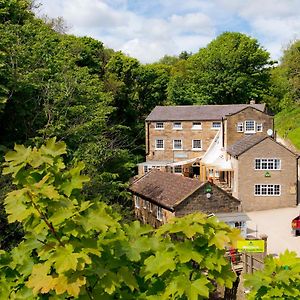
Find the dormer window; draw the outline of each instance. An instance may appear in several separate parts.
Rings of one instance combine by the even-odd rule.
[[[256,132],[255,127],[255,121],[253,120],[246,120],[245,123],[245,133],[254,133]]]
[[[182,128],[182,123],[180,122],[174,122],[173,125],[173,129],[181,130]]]
[[[164,128],[164,122],[156,122],[155,125],[155,129],[158,130],[163,130]]]

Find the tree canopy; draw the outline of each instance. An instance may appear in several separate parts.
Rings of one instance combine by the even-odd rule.
[[[226,32],[218,36],[218,37],[197,53],[188,58],[187,63],[187,72],[176,78],[180,82],[184,82],[186,96],[184,96],[185,101],[189,101],[193,99],[194,103],[203,104],[221,104],[246,103],[253,99],[261,99],[262,95],[267,92],[269,81],[269,68],[272,64],[269,53],[260,46],[257,40],[250,37],[244,34],[233,32]],[[176,103],[177,95],[176,90],[173,93],[172,100]],[[174,84],[175,89],[181,84]]]
[[[67,299],[71,297],[83,299],[159,299],[208,299],[210,293],[216,289],[214,283],[224,286],[230,287],[235,278],[228,260],[224,257],[226,245],[231,245],[239,236],[239,231],[202,214],[195,214],[180,219],[175,218],[169,223],[155,230],[149,226],[141,226],[138,221],[124,225],[119,222],[120,218],[110,207],[94,199],[85,199],[80,192],[85,182],[90,181],[87,176],[81,175],[85,165],[81,162],[67,168],[62,157],[66,152],[66,145],[52,138],[39,148],[16,145],[15,150],[6,153],[3,173],[12,175],[15,189],[7,194],[5,201],[5,207],[9,223],[20,221],[26,233],[21,243],[10,252],[0,251],[0,294],[3,299],[42,299],[50,297],[57,299]]]

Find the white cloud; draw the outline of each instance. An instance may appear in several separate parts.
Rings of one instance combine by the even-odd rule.
[[[216,36],[216,32],[231,30],[242,32],[257,38],[262,45],[276,58],[280,56],[282,46],[287,44],[291,40],[300,37],[300,17],[299,0],[184,0],[138,0],[41,0],[44,5],[44,11],[51,17],[62,16],[71,27],[70,33],[78,35],[89,35],[102,41],[108,47],[118,50],[122,50],[128,54],[139,59],[143,62],[149,62],[154,61],[166,54],[172,55],[177,54],[184,50],[189,51],[195,51],[204,46]]]

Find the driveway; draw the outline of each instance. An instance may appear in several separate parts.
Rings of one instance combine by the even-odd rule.
[[[251,220],[247,222],[248,232],[252,235],[259,237],[260,234],[266,234],[268,237],[268,253],[277,255],[287,249],[295,251],[300,257],[300,236],[295,237],[291,232],[291,222],[296,216],[300,214],[300,206],[292,208],[285,208],[268,210],[262,211],[248,212],[247,214]]]

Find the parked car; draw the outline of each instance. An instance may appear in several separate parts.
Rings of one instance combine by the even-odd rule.
[[[298,216],[292,220],[292,228],[293,232],[295,235],[296,236],[300,235],[300,215]]]

